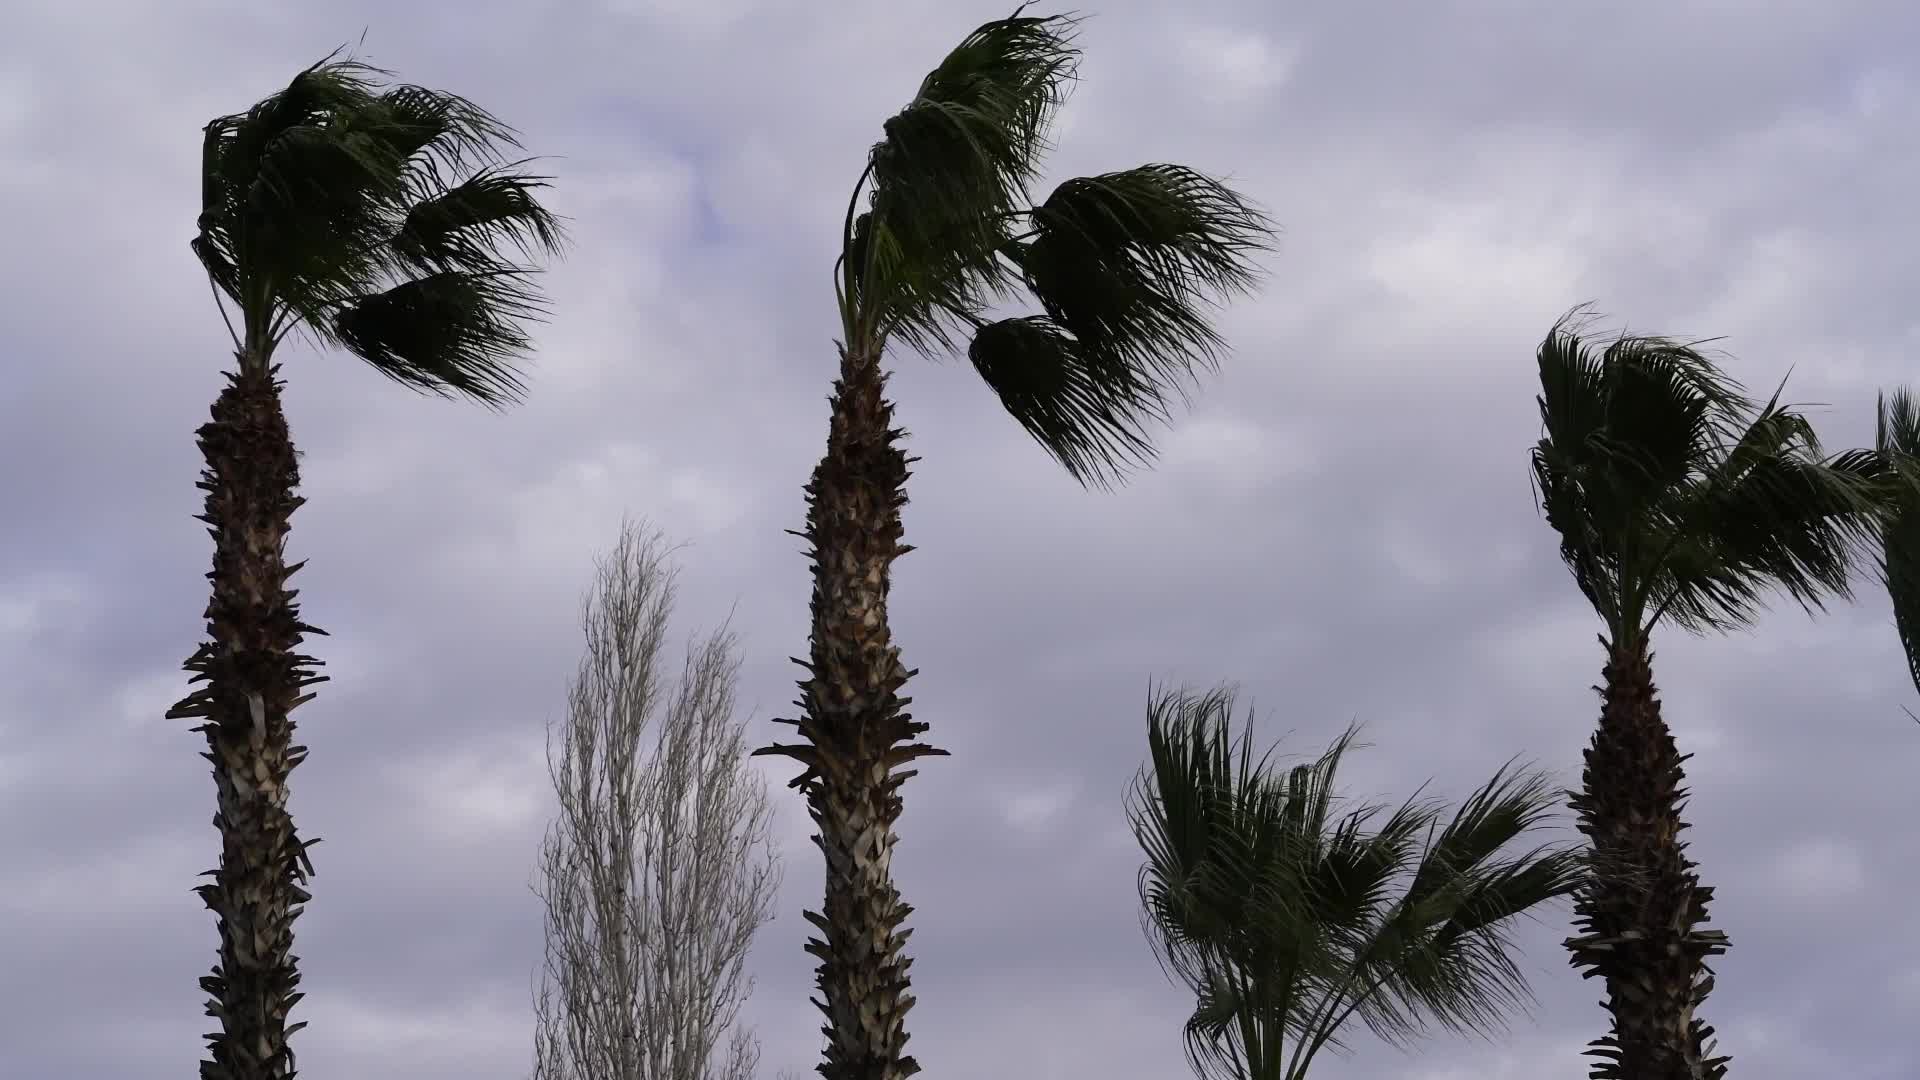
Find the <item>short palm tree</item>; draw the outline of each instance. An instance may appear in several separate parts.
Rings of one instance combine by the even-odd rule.
[[[1138,879],[1148,933],[1161,961],[1196,993],[1197,1006],[1184,1027],[1188,1056],[1197,1074],[1229,1080],[1303,1080],[1320,1049],[1341,1046],[1340,1031],[1353,1017],[1390,1042],[1405,1042],[1434,1024],[1460,1031],[1490,1031],[1530,998],[1506,934],[1516,918],[1573,890],[1583,874],[1579,854],[1563,846],[1508,850],[1544,824],[1557,800],[1547,776],[1503,768],[1450,815],[1433,802],[1410,800],[1394,809],[1369,804],[1336,814],[1336,771],[1355,734],[1349,729],[1317,761],[1278,772],[1251,755],[1251,732],[1231,737],[1232,695],[1216,690],[1198,698],[1182,692],[1154,694],[1147,715],[1150,762],[1136,781],[1128,807],[1133,829],[1147,856]]]
[[[1661,713],[1651,673],[1650,636],[1662,621],[1699,634],[1746,626],[1772,591],[1783,591],[1811,612],[1828,596],[1847,596],[1849,576],[1877,539],[1883,469],[1871,450],[1825,456],[1806,417],[1775,397],[1757,409],[1696,347],[1659,338],[1623,335],[1597,352],[1563,318],[1537,350],[1543,435],[1531,454],[1536,492],[1548,523],[1559,533],[1561,556],[1604,624],[1603,706],[1574,805],[1592,847],[1594,877],[1575,903],[1580,936],[1568,940],[1573,966],[1605,980],[1613,1030],[1593,1045],[1594,1077],[1627,1080],[1700,1080],[1722,1076],[1726,1058],[1713,1056],[1712,1030],[1695,1012],[1713,985],[1706,959],[1726,950],[1725,935],[1703,929],[1712,890],[1701,885],[1682,838],[1683,762]]]
[[[300,505],[297,460],[281,405],[276,348],[296,329],[353,353],[404,385],[499,405],[521,390],[510,361],[529,346],[524,327],[543,304],[518,256],[553,251],[561,240],[558,224],[534,197],[543,181],[501,158],[500,147],[517,145],[511,131],[462,98],[412,86],[380,87],[380,71],[334,56],[298,74],[287,87],[245,112],[218,118],[205,128],[202,209],[192,247],[205,268],[234,341],[236,366],[197,435],[203,458],[204,521],[215,543],[206,640],[185,665],[199,686],[167,715],[200,720],[216,785],[221,859],[198,892],[219,923],[219,960],[202,985],[220,1030],[209,1035],[205,1080],[263,1080],[295,1076],[287,1012],[300,998],[291,927],[310,895],[302,887],[311,868],[287,808],[288,776],[307,751],[293,742],[292,711],[309,698],[319,661],[298,652],[305,635],[320,632],[301,621],[285,553],[290,516]]]
[[[1207,317],[1213,297],[1246,289],[1256,276],[1250,259],[1272,236],[1265,218],[1228,187],[1180,165],[1156,164],[1064,182],[1039,204],[1027,197],[1052,118],[1074,76],[1073,20],[1018,13],[976,29],[927,76],[910,104],[887,121],[849,200],[835,275],[842,334],[826,451],[807,486],[806,539],[813,565],[811,646],[794,725],[805,742],[767,746],[756,753],[789,756],[804,767],[792,785],[805,793],[827,866],[824,909],[808,916],[821,933],[806,946],[816,957],[828,1043],[821,1071],[829,1080],[899,1080],[919,1070],[906,1048],[905,1016],[912,1004],[901,925],[909,911],[891,882],[890,863],[905,763],[939,751],[913,740],[927,729],[904,711],[908,672],[891,640],[887,611],[890,564],[910,548],[901,542],[908,464],[885,392],[884,353],[897,340],[932,356],[959,346],[1014,418],[1081,483],[1103,484],[1153,456],[1145,422],[1168,417],[1168,395],[1218,358],[1221,344]],[[993,319],[989,307],[1025,295],[1039,310]]]

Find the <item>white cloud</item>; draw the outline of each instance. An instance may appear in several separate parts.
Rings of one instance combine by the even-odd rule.
[[[399,1008],[378,1000],[364,1000],[349,992],[312,989],[300,1008],[314,1031],[336,1032],[317,1048],[312,1037],[298,1042],[303,1066],[321,1071],[363,1076],[398,1058],[421,1062],[419,1067],[454,1071],[497,1070],[504,1074],[521,1075],[531,1060],[532,1018],[528,999],[499,1000],[490,995],[475,995],[455,988],[453,1000],[426,1007]]]
[[[440,838],[468,844],[494,845],[503,837],[523,837],[538,830],[539,823],[549,812],[553,797],[542,742],[529,734],[510,738],[494,737],[455,751],[436,750],[391,763],[381,769],[386,783],[412,803],[417,822]]]
[[[1286,82],[1300,54],[1296,43],[1279,41],[1267,33],[1256,30],[1203,24],[1194,26],[1182,19],[1175,29],[1186,71],[1198,84],[1205,99],[1218,104],[1249,105]]]
[[[1075,803],[1079,793],[1079,783],[1068,777],[1040,785],[1012,791],[1003,791],[995,798],[1002,819],[1009,827],[1031,834],[1047,833]]]
[[[1797,839],[1779,853],[1774,861],[1773,871],[1780,888],[1788,895],[1800,901],[1821,905],[1844,900],[1865,890],[1871,884],[1861,852],[1855,843],[1839,837],[1825,836]]]

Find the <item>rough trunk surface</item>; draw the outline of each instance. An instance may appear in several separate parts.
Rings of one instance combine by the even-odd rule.
[[[292,711],[312,696],[304,688],[325,678],[314,674],[319,662],[297,652],[305,634],[321,632],[301,622],[289,579],[299,567],[284,563],[290,516],[300,505],[297,462],[280,402],[277,371],[242,358],[240,368],[212,406],[211,420],[196,432],[206,465],[198,485],[205,493],[203,520],[215,542],[206,641],[185,664],[198,688],[169,710],[168,718],[200,718],[216,788],[221,861],[196,891],[218,920],[219,957],[210,975],[199,980],[220,1030],[207,1034],[208,1058],[199,1065],[202,1080],[289,1080],[297,1074],[288,1036],[304,1024],[287,1024],[289,1011],[300,999],[292,926],[310,895],[302,887],[312,869],[287,809],[288,776],[306,752],[293,743]]]
[[[891,640],[887,609],[890,563],[911,548],[902,543],[901,515],[910,460],[900,448],[878,358],[842,353],[840,377],[833,388],[828,448],[806,489],[808,512],[804,533],[813,567],[811,651],[800,686],[799,719],[778,721],[798,728],[803,744],[767,746],[755,753],[788,756],[805,767],[791,785],[804,793],[826,863],[824,910],[805,914],[820,933],[804,946],[818,959],[817,982],[827,1044],[820,1074],[828,1080],[904,1080],[920,1068],[906,1052],[905,1018],[912,1006],[902,924],[911,911],[892,883],[889,865],[902,803],[897,789],[914,771],[899,766],[939,751],[910,741],[928,728],[903,710],[912,700],[898,694],[910,675]]]
[[[1595,860],[1595,880],[1577,897],[1576,925],[1582,934],[1567,941],[1572,963],[1586,977],[1604,978],[1613,1030],[1590,1047],[1594,1080],[1719,1080],[1728,1058],[1713,1056],[1712,1028],[1694,1015],[1714,982],[1705,960],[1726,950],[1725,934],[1704,929],[1712,889],[1701,886],[1682,840],[1683,762],[1660,712],[1647,650],[1642,646],[1610,647],[1599,727],[1586,753],[1582,793],[1573,800],[1581,831],[1590,839]]]

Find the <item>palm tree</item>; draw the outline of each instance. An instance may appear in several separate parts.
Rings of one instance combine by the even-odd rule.
[[[1154,694],[1148,712],[1149,765],[1137,778],[1128,803],[1132,828],[1147,857],[1138,881],[1149,936],[1161,961],[1195,992],[1198,1004],[1184,1028],[1188,1056],[1197,1074],[1229,1080],[1302,1080],[1320,1049],[1341,1046],[1340,1030],[1352,1017],[1389,1042],[1403,1043],[1435,1024],[1458,1031],[1489,1031],[1530,998],[1506,933],[1517,917],[1574,889],[1583,871],[1577,850],[1543,847],[1502,855],[1514,842],[1542,825],[1556,801],[1548,776],[1502,768],[1449,816],[1435,803],[1410,799],[1373,824],[1387,808],[1369,804],[1335,815],[1337,769],[1355,734],[1350,728],[1316,761],[1279,772],[1252,758],[1250,731],[1236,741],[1230,736],[1232,694],[1218,690],[1197,698],[1182,692]]]
[[[1920,690],[1920,404],[1905,387],[1877,399],[1876,451],[1882,458],[1892,484],[1887,490],[1879,566],[1880,576],[1891,597],[1896,625],[1914,684]]]
[[[462,98],[413,86],[381,87],[381,72],[335,53],[248,111],[218,118],[205,128],[202,209],[192,247],[207,272],[234,343],[236,365],[197,435],[203,457],[204,520],[215,543],[206,640],[184,665],[200,686],[171,709],[168,717],[201,719],[216,786],[222,857],[198,893],[218,919],[219,960],[200,984],[221,1030],[209,1035],[205,1080],[262,1080],[295,1076],[287,1012],[300,999],[291,925],[310,896],[302,887],[312,869],[287,809],[288,776],[307,751],[293,742],[292,711],[311,697],[319,661],[297,652],[305,635],[321,632],[301,621],[284,554],[290,516],[300,505],[297,460],[281,405],[276,348],[296,329],[355,354],[386,376],[419,390],[466,396],[497,407],[522,389],[510,362],[530,345],[523,326],[543,308],[526,266],[502,253],[509,245],[525,258],[558,248],[559,225],[534,197],[544,182],[498,154],[515,136],[489,114]]]
[[[1153,457],[1145,422],[1168,417],[1168,395],[1217,360],[1222,345],[1206,316],[1213,297],[1248,289],[1256,275],[1249,259],[1271,239],[1267,219],[1227,186],[1179,165],[1155,164],[1064,182],[1037,205],[1027,197],[1052,118],[1074,76],[1073,19],[1016,13],[977,28],[926,77],[910,104],[887,121],[849,200],[834,277],[842,329],[827,448],[807,487],[806,539],[813,568],[811,642],[794,725],[804,741],[755,751],[794,758],[804,769],[790,784],[804,792],[827,865],[824,910],[809,914],[828,1041],[821,1073],[830,1080],[899,1080],[919,1070],[906,1048],[905,1015],[912,1005],[901,924],[910,911],[891,883],[890,860],[906,763],[940,751],[912,740],[928,729],[908,715],[900,690],[910,676],[891,640],[887,611],[890,564],[910,548],[901,542],[908,464],[885,392],[884,353],[897,340],[931,357],[965,345],[973,366],[1017,421],[1081,483],[1102,486]],[[1039,311],[989,321],[988,307],[1025,294]]]
[[[1651,671],[1650,633],[1663,621],[1700,634],[1745,626],[1759,613],[1770,591],[1783,591],[1811,613],[1830,595],[1847,597],[1849,574],[1877,538],[1883,469],[1871,450],[1825,457],[1807,419],[1775,396],[1759,409],[1693,345],[1625,334],[1595,353],[1569,324],[1558,322],[1538,350],[1543,436],[1531,454],[1536,492],[1548,523],[1561,535],[1560,554],[1604,624],[1603,707],[1574,806],[1593,849],[1594,878],[1575,903],[1580,936],[1568,940],[1573,966],[1605,980],[1613,1030],[1592,1044],[1593,1077],[1639,1080],[1699,1080],[1723,1076],[1726,1057],[1713,1057],[1712,1030],[1695,1012],[1713,985],[1706,960],[1727,948],[1725,935],[1703,929],[1712,889],[1701,886],[1683,840],[1684,764],[1661,714]]]

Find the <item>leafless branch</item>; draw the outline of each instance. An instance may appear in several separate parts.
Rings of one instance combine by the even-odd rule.
[[[748,767],[744,720],[734,719],[739,642],[726,626],[688,647],[680,676],[669,685],[663,655],[677,589],[671,551],[657,531],[626,522],[582,609],[586,651],[569,691],[567,719],[549,727],[548,760],[560,810],[544,841],[536,891],[546,904],[545,962],[538,990],[534,1080],[751,1080],[759,1057],[758,1043],[737,1017],[752,984],[743,967],[754,934],[770,917],[780,869],[769,838],[770,810],[764,781]]]

